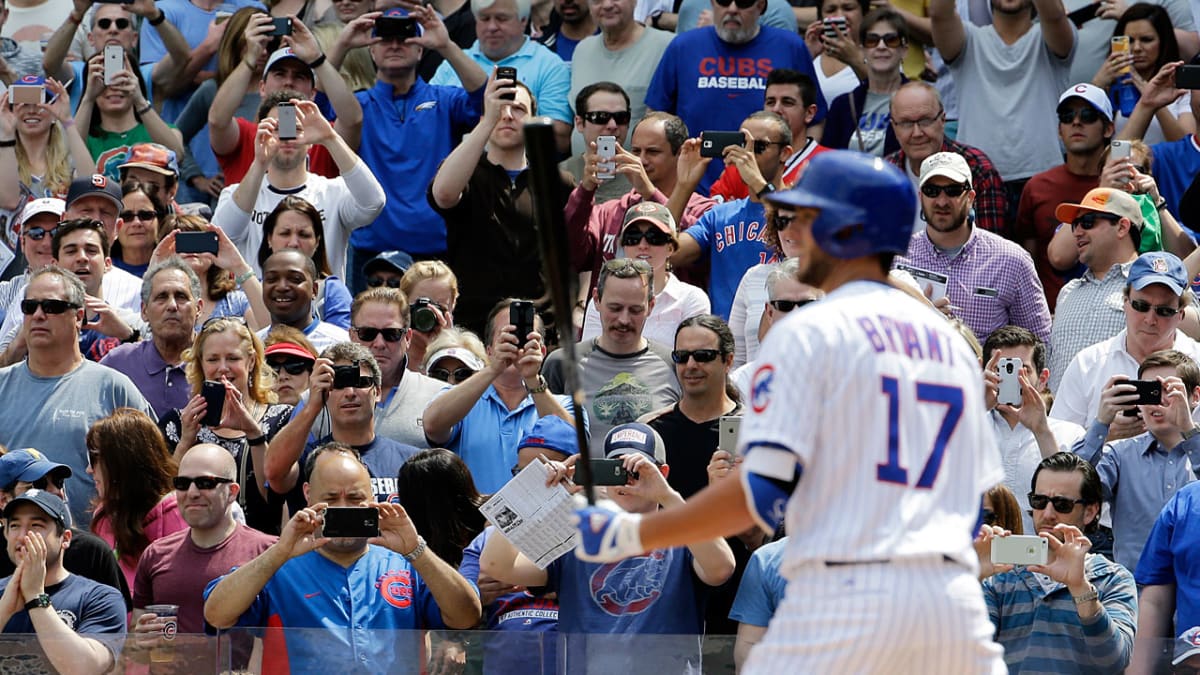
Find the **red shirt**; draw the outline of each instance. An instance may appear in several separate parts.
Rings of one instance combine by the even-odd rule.
[[[794,185],[802,170],[811,158],[821,153],[831,149],[820,144],[809,138],[802,149],[792,154],[785,163],[784,171],[779,189],[785,189]],[[748,189],[734,165],[726,166],[724,171],[710,189],[710,196],[715,198],[720,197],[726,202],[748,197]]]
[[[216,154],[226,185],[240,183],[254,159],[254,143],[257,127],[255,122],[241,118],[234,118],[238,131],[238,141],[233,152],[224,155]],[[338,178],[340,172],[328,151],[323,145],[310,146],[308,153],[308,171],[329,178]]]
[[[1083,176],[1070,173],[1064,163],[1031,177],[1022,191],[1015,228],[1015,240],[1019,243],[1034,240],[1034,262],[1045,292],[1050,312],[1054,311],[1058,294],[1070,277],[1059,273],[1050,264],[1048,257],[1048,245],[1061,222],[1053,214],[1058,205],[1064,203],[1079,203],[1087,193],[1098,185],[1099,175]]]

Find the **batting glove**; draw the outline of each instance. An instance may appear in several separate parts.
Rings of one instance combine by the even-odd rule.
[[[618,508],[612,502],[602,501],[595,505],[577,509],[575,513],[575,524],[580,533],[576,547],[576,555],[582,561],[608,563],[642,554],[644,550],[641,543],[639,531],[641,515],[628,513]]]

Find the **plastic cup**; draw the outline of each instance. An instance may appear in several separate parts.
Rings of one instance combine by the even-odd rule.
[[[161,620],[165,621],[158,644],[151,649],[151,662],[160,663],[166,663],[173,662],[175,657],[174,641],[178,630],[177,618],[179,606],[172,604],[156,604],[145,607],[146,612],[155,614]]]

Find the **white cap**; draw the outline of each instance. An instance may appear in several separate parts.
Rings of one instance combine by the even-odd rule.
[[[21,211],[20,222],[22,226],[33,216],[45,213],[50,213],[60,218],[66,210],[66,205],[65,201],[55,198],[39,198],[28,202]]]
[[[938,152],[927,157],[921,164],[919,184],[923,186],[931,178],[935,176],[941,176],[961,184],[971,187],[972,183],[972,175],[969,167],[965,160],[960,154],[952,152]]]
[[[1089,83],[1081,83],[1072,86],[1062,93],[1058,101],[1059,105],[1071,98],[1081,98],[1104,115],[1109,122],[1113,122],[1113,112],[1111,102],[1104,90]]]
[[[477,372],[483,369],[485,365],[479,357],[468,349],[460,347],[446,347],[436,352],[429,358],[427,368],[431,368],[440,360],[448,357],[457,359],[470,369]]]

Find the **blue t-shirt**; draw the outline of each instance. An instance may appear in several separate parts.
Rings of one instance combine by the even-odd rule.
[[[1166,504],[1160,513],[1151,531],[1136,568],[1135,578],[1137,586],[1175,584],[1176,634],[1200,623],[1200,574],[1195,573],[1200,567],[1200,482],[1193,482],[1180,489]]]
[[[297,664],[293,672],[329,672],[416,673],[420,670],[423,641],[418,630],[444,628],[440,608],[418,573],[403,556],[385,548],[369,545],[366,554],[346,568],[313,551],[287,561],[270,579],[238,622],[238,627],[269,627],[264,636],[264,672],[288,672],[288,663]],[[206,600],[224,576],[210,582],[203,593]],[[318,630],[277,630],[282,629],[322,629]]]
[[[322,280],[323,294],[323,300],[317,308],[319,318],[326,322],[347,330],[350,328],[351,310],[353,298],[345,284],[336,276],[329,276]]]
[[[370,444],[359,446],[352,446],[360,455],[362,462],[367,467],[376,501],[398,503],[397,492],[397,479],[400,468],[407,459],[418,453],[419,449],[376,434],[374,439]],[[312,449],[334,440],[331,434],[315,442],[308,443],[299,460],[299,465],[303,468]]]
[[[484,675],[525,675],[538,672],[533,666],[535,661],[541,664],[540,672],[546,675],[555,673],[558,635],[557,631],[559,608],[556,600],[536,596],[528,592],[501,595],[491,604],[484,607],[484,624],[487,630],[504,631],[504,635],[493,639],[484,639]],[[482,550],[495,528],[489,526],[464,549],[459,571],[464,578],[478,586],[479,560]]]
[[[787,582],[779,572],[787,541],[786,537],[777,541],[769,543],[754,551],[742,576],[729,616],[732,620],[754,626],[767,627],[776,610],[784,598]]]
[[[767,75],[775,68],[790,68],[809,76],[817,90],[817,113],[811,124],[820,124],[826,113],[825,96],[821,94],[810,54],[798,34],[763,25],[758,35],[746,44],[734,45],[720,40],[714,28],[710,26],[678,34],[668,46],[650,83],[645,99],[648,108],[674,113],[683,119],[693,137],[704,131],[737,131],[747,116],[763,108]],[[724,162],[712,161],[698,189],[705,195],[724,168]]]
[[[126,633],[126,607],[120,591],[82,576],[72,574],[59,584],[45,587],[45,591],[51,598],[51,606],[61,619],[77,634],[105,634],[123,637]],[[23,609],[12,615],[2,632],[12,634],[32,634],[36,632],[28,612]],[[12,579],[10,576],[0,580],[0,595]]]
[[[517,69],[517,78],[531,90],[537,103],[538,115],[573,124],[574,119],[569,98],[571,72],[569,67],[557,54],[538,42],[526,37],[521,47],[511,55],[494,62],[482,53],[478,40],[464,52],[471,58],[490,76],[495,66],[511,66]],[[431,79],[430,84],[461,86],[461,81],[449,61],[443,61]]]
[[[700,246],[703,259],[708,258],[710,271],[708,289],[712,312],[728,321],[734,297],[742,277],[752,267],[777,261],[775,252],[764,243],[765,227],[765,212],[762,204],[744,198],[714,206],[680,236],[691,236]]]
[[[1182,139],[1152,145],[1154,175],[1161,195],[1165,200],[1170,211],[1178,215],[1180,202],[1200,170],[1200,149],[1193,134]],[[1193,230],[1200,227],[1200,223],[1182,223]]]

